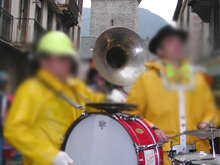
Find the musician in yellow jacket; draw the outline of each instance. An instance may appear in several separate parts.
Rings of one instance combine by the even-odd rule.
[[[145,64],[146,70],[137,80],[131,89],[127,98],[127,102],[139,105],[138,106],[138,111],[134,112],[135,114],[143,116],[148,121],[152,124],[161,142],[168,142],[168,137],[178,134],[187,130],[206,129],[208,128],[210,123],[219,124],[219,113],[216,108],[214,100],[208,85],[199,69],[190,64],[184,57],[184,44],[187,38],[187,34],[183,31],[175,29],[169,26],[166,26],[160,30],[156,36],[151,41],[149,47],[150,51],[158,55],[159,58],[157,58]],[[195,141],[196,141],[197,150],[202,151],[209,152],[210,148],[209,141],[202,138],[187,136],[182,136],[173,139],[174,149],[178,152],[185,153],[192,149]],[[170,143],[163,144],[164,156],[164,164],[170,164],[167,153],[170,149]]]
[[[76,56],[76,52],[72,46],[71,40],[62,32],[53,31],[46,34],[40,41],[37,50],[37,55],[39,60],[40,68],[35,76],[25,81],[18,89],[12,106],[9,112],[4,131],[4,136],[6,141],[23,154],[23,165],[67,165],[74,164],[70,157],[64,152],[60,151],[60,147],[65,133],[71,124],[81,115],[82,111],[76,109],[62,99],[47,87],[48,84],[54,89],[67,96],[78,104],[85,105],[86,101],[96,102],[104,99],[104,95],[92,92],[82,81],[76,78],[71,79],[71,68],[72,62]]]

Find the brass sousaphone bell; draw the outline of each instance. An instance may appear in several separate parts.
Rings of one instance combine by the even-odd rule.
[[[143,40],[133,31],[126,28],[120,27],[115,27],[117,28],[112,28],[102,33],[96,41],[93,58],[97,69],[104,78],[108,81],[114,84],[122,86],[128,86],[132,85],[139,76],[145,69],[144,64],[147,60],[147,53],[145,44]]]

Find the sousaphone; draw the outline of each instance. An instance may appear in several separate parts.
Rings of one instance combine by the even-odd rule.
[[[100,35],[96,41],[93,58],[97,69],[104,78],[108,81],[114,84],[122,86],[128,86],[132,85],[139,76],[145,69],[144,64],[147,60],[147,55],[146,46],[143,40],[133,31],[126,28],[120,27],[115,27],[117,28],[112,28],[105,31]]]

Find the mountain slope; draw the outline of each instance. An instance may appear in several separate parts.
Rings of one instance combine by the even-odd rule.
[[[146,9],[140,8],[139,7],[138,16],[138,34],[144,39],[148,38],[152,38],[159,29],[163,26],[167,24],[168,24],[164,19],[157,15],[153,13]]]
[[[140,8],[139,7],[138,14],[138,33],[143,39],[150,38],[157,32],[159,28],[167,24],[167,23],[164,19],[157,15],[153,13],[146,9]],[[83,9],[82,24],[82,29],[81,36],[89,36],[90,30],[90,8],[85,8]]]

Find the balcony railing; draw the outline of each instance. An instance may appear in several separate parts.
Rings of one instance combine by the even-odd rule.
[[[12,40],[12,36],[13,24],[13,16],[6,10],[2,8],[0,8],[0,38],[4,39],[2,40],[10,41]]]
[[[46,30],[43,28],[39,22],[32,18],[16,18],[17,28],[17,34],[15,43],[22,44],[31,43],[38,40],[40,36],[41,37],[44,34]]]
[[[67,19],[68,21],[67,26],[73,26],[78,24],[78,19],[79,11],[80,13],[79,7],[76,2],[76,0],[57,0],[55,1],[59,8],[63,11],[64,15],[64,19],[65,19],[64,21],[65,23]]]

